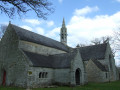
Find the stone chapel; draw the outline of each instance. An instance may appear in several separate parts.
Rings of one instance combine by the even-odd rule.
[[[44,36],[24,29],[10,23],[9,24],[5,33],[0,42],[0,85],[12,86],[25,87],[23,88],[31,87],[29,88],[46,87],[52,85],[66,85],[70,86],[83,85],[89,82],[106,82],[118,80],[118,76],[115,64],[115,60],[110,47],[109,43],[107,43],[96,45],[81,47],[77,47],[73,48],[68,46],[67,43],[67,27],[66,29],[64,18],[63,20],[62,27],[60,31],[60,42]]]

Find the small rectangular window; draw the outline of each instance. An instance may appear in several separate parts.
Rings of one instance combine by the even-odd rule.
[[[106,74],[106,79],[107,77],[107,72]]]
[[[28,73],[29,77],[30,76],[32,75],[32,71],[29,70]]]

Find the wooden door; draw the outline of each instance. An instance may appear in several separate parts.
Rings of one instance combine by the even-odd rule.
[[[76,85],[80,85],[80,70],[78,68],[75,73]]]
[[[4,70],[3,74],[3,78],[2,85],[4,86],[6,82],[6,71]]]

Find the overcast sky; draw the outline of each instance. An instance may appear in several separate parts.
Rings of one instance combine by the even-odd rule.
[[[59,37],[60,30],[62,23],[63,17],[64,17],[67,29],[68,35],[68,45],[74,47],[78,44],[83,43],[87,43],[94,38],[98,38],[104,36],[112,36],[113,34],[113,30],[114,30],[118,27],[120,27],[120,0],[50,0],[53,4],[54,9],[55,7],[55,12],[51,15],[49,15],[47,20],[40,19],[32,12],[30,12],[21,18],[18,18],[17,16],[13,19],[9,19],[8,17],[3,14],[0,17],[0,24],[8,24],[9,21],[11,21],[11,23],[19,26],[29,30],[43,35],[54,39],[60,41],[60,35]],[[117,60],[116,62],[118,62]]]

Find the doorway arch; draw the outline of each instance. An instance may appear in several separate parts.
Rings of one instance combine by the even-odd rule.
[[[3,70],[3,74],[2,81],[2,85],[5,86],[6,80],[6,72],[7,71]]]
[[[80,85],[80,69],[78,69],[80,68],[76,69],[75,74],[76,85]]]

